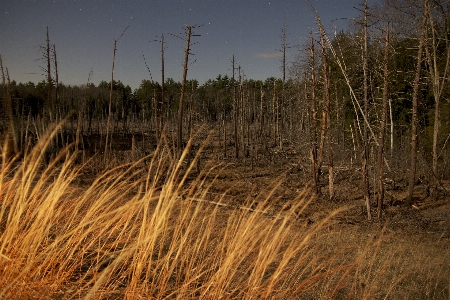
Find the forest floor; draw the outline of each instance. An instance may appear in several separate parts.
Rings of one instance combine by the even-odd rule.
[[[380,239],[378,254],[387,264],[372,264],[372,279],[360,279],[362,285],[372,286],[373,291],[368,293],[376,298],[387,292],[378,294],[374,291],[380,289],[377,285],[385,284],[381,277],[393,278],[397,276],[386,276],[386,272],[398,272],[398,281],[389,283],[395,285],[388,298],[395,299],[450,299],[450,181],[442,181],[440,187],[435,189],[419,182],[414,191],[414,206],[406,207],[401,204],[406,197],[407,181],[402,177],[386,180],[386,198],[381,218],[377,218],[377,209],[373,194],[371,198],[371,209],[372,219],[368,221],[357,163],[352,164],[337,162],[335,166],[335,198],[328,200],[327,168],[320,178],[320,194],[314,196],[308,192],[305,197],[312,197],[308,206],[291,221],[299,224],[300,229],[320,221],[334,211],[344,209],[328,222],[323,229],[320,241],[313,242],[321,244],[320,249],[327,249],[332,253],[344,248],[358,245],[362,248],[369,240]],[[261,192],[269,195],[271,188],[278,184],[271,195],[273,210],[267,217],[283,216],[283,209],[301,193],[305,191],[310,175],[308,158],[303,157],[292,147],[285,147],[280,150],[277,146],[269,147],[263,152],[253,157],[246,155],[234,159],[234,149],[232,143],[228,146],[226,159],[220,145],[212,143],[202,150],[199,161],[188,180],[194,180],[202,169],[221,164],[209,173],[207,183],[211,183],[204,199],[214,201],[220,194],[221,201],[232,209],[251,209],[255,208]],[[131,137],[113,139],[117,148],[126,151],[125,157],[130,155]],[[90,176],[84,176],[86,184]],[[190,163],[187,159],[185,166]]]

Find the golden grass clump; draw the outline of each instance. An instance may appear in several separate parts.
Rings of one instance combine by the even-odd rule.
[[[190,176],[195,160],[188,166],[183,165],[190,145],[178,160],[167,143],[161,142],[153,154],[133,163],[122,165],[103,172],[86,187],[77,186],[76,181],[83,173],[83,166],[74,164],[77,153],[71,153],[70,147],[63,150],[48,164],[43,163],[43,153],[53,137],[52,132],[21,159],[3,159],[0,174],[0,299],[24,298],[101,299],[119,298],[136,299],[140,297],[147,299],[292,299],[306,296],[314,298],[331,298],[343,295],[368,298],[374,294],[368,289],[355,285],[364,270],[373,266],[364,267],[361,261],[375,261],[377,240],[364,246],[358,255],[342,257],[348,249],[325,249],[313,242],[321,236],[320,230],[332,216],[308,226],[295,220],[310,200],[306,191],[302,193],[284,209],[282,215],[273,211],[271,204],[273,193],[278,187],[277,182],[253,202],[253,209],[240,209],[225,204],[221,195],[212,200],[205,200],[208,190],[215,182],[213,173],[221,166],[206,167],[197,177]],[[378,277],[384,273],[382,269],[375,273]]]

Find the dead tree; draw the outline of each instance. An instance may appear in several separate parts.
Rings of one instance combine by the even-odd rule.
[[[190,26],[186,25],[185,27],[186,35],[186,39],[185,37],[186,44],[184,56],[183,73],[181,89],[179,105],[178,116],[178,137],[177,144],[179,157],[182,153],[183,137],[183,132],[184,102],[186,86],[186,82],[188,67],[188,63],[190,52],[190,47],[192,46],[190,42],[192,36],[200,36],[192,34],[192,30],[198,26]]]
[[[58,67],[57,60],[56,47],[54,43],[53,46],[53,55],[54,59],[55,77],[55,90],[56,110],[56,114],[59,114],[60,112],[60,103],[59,84]]]
[[[438,36],[436,21],[438,14],[432,11],[430,5],[425,6],[429,27],[425,29],[424,28],[426,45],[424,45],[425,55],[431,82],[435,105],[434,112],[433,140],[432,155],[432,168],[434,176],[438,177],[438,139],[440,123],[440,102],[444,88],[444,81],[448,79],[447,77],[450,63],[450,47],[448,33],[449,27],[447,17],[448,19],[448,11],[439,3],[437,6],[444,24],[439,25],[445,30],[442,35]],[[442,67],[439,61],[438,47],[443,47],[439,45],[441,41],[445,41],[446,57],[445,62]],[[431,33],[431,37],[429,37],[429,32]]]
[[[109,100],[108,113],[106,131],[105,149],[104,153],[105,159],[105,163],[107,162],[108,156],[109,136],[109,132],[110,122],[112,111],[112,102],[113,92],[114,76],[115,56],[117,48],[116,46],[118,41],[122,37],[129,26],[127,26],[120,36],[119,37],[119,38],[114,40],[114,46],[112,60],[112,70],[111,74],[110,91]]]
[[[276,83],[277,85],[276,78],[273,83],[273,96],[272,100],[273,102],[273,124],[275,125],[274,128],[274,142],[276,145],[279,141],[280,137],[279,118],[279,106],[277,94]]]
[[[361,131],[358,128],[357,120],[355,118],[354,120],[354,138],[356,142],[357,151],[360,155],[361,169],[362,173],[367,167],[367,162],[365,159],[364,151],[363,151],[361,143],[360,134]],[[364,193],[364,200],[367,212],[368,221],[369,220],[371,220],[372,216],[371,217],[370,204],[368,201],[368,197],[369,196]],[[362,184],[363,188],[366,184],[364,176],[361,177]]]
[[[311,110],[310,119],[310,132],[311,154],[312,173],[313,187],[315,192],[319,194],[318,183],[318,177],[319,175],[318,164],[317,133],[317,120],[316,97],[315,91],[316,85],[315,72],[315,50],[313,37],[311,31],[310,36],[310,67],[311,71],[310,98],[310,105]]]
[[[0,54],[0,68],[2,76],[2,80],[4,91],[3,102],[3,106],[5,111],[4,118],[8,141],[8,148],[6,154],[7,156],[15,154],[19,152],[18,144],[18,140],[13,115],[11,94],[10,87],[10,82],[8,70],[6,67],[4,70],[1,56]]]
[[[164,119],[164,98],[165,100],[164,93],[165,88],[164,83],[165,79],[164,58],[164,48],[165,50],[164,41],[164,35],[162,35],[161,38],[161,99],[160,103],[159,120],[159,124],[158,126],[161,132],[162,128],[163,130],[165,120]],[[159,136],[156,137],[159,138]]]
[[[417,57],[417,62],[416,69],[413,86],[412,101],[412,109],[411,132],[411,143],[410,166],[409,178],[408,193],[405,200],[405,205],[409,207],[412,203],[412,199],[413,191],[415,185],[415,181],[417,162],[418,134],[418,108],[419,86],[421,76],[422,62],[425,34],[427,18],[427,8],[429,4],[429,0],[425,0],[423,11],[422,22],[419,29],[419,41]]]
[[[382,108],[380,124],[380,134],[378,150],[378,195],[377,208],[378,206],[377,215],[380,219],[382,211],[384,196],[384,186],[383,182],[384,166],[384,149],[386,130],[387,115],[388,93],[388,79],[389,71],[388,67],[389,55],[389,24],[387,24],[386,27],[385,48],[384,51],[384,64],[383,85]]]
[[[238,104],[237,90],[236,88],[235,77],[234,73],[235,69],[235,57],[233,53],[232,60],[232,81],[231,79],[233,86],[233,103],[234,133],[235,153],[235,158],[239,158],[239,145],[238,126],[239,121],[238,118],[239,113]]]
[[[328,59],[326,54],[325,37],[325,33],[322,26],[320,26],[320,38],[322,58],[322,63],[323,71],[322,69],[323,83],[323,100],[321,134],[321,152],[324,153],[325,141],[326,139],[327,143],[328,164],[329,182],[329,198],[333,199],[335,194],[334,191],[334,175],[333,154],[331,130],[331,120],[330,113],[331,109],[330,88],[330,76],[329,72]],[[321,157],[319,163],[321,163],[323,158]],[[322,156],[324,154],[319,154]]]
[[[49,112],[50,123],[51,122],[53,121],[53,106],[52,87],[51,66],[50,48],[49,39],[49,34],[48,27],[47,25],[46,34],[46,47],[45,52],[46,50],[47,67],[46,72],[47,70],[47,108]]]
[[[164,116],[165,112],[164,106],[165,100],[164,102],[165,96],[165,55],[164,57],[165,49],[165,39],[163,34],[160,39],[153,40],[153,41],[161,43],[161,51],[160,49],[161,55],[161,97],[159,100],[156,96],[156,90],[154,90],[154,121],[155,125],[156,139],[159,140],[161,132],[164,126],[165,120]],[[150,69],[147,67],[151,77]]]
[[[362,187],[367,209],[368,213],[368,219],[371,220],[370,207],[370,188],[368,170],[369,153],[368,136],[368,126],[367,122],[363,122],[363,129],[362,137],[363,157],[364,155],[361,171],[362,181],[363,185]],[[368,24],[367,20],[368,16],[368,9],[367,0],[364,0],[364,14],[363,29],[364,33],[363,50],[362,56],[363,64],[363,89],[364,95],[363,104],[364,116],[368,119],[368,109],[369,105],[368,92],[368,34],[367,32]]]

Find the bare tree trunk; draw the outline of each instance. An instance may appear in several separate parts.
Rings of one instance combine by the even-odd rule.
[[[232,59],[232,73],[233,93],[233,101],[234,129],[234,133],[235,153],[235,158],[239,158],[239,148],[238,127],[238,106],[237,93],[235,79],[234,73],[235,67],[235,59],[233,54]]]
[[[356,142],[357,150],[358,151],[360,155],[361,167],[361,172],[365,172],[365,170],[367,167],[367,163],[364,151],[361,146],[361,143],[358,130],[357,129],[358,127],[356,119],[354,121],[354,138]],[[370,202],[368,200],[368,191],[365,187],[369,184],[366,182],[367,178],[363,176],[361,177],[362,181],[362,187],[367,213],[368,220],[371,220]]]
[[[321,132],[320,136],[320,140],[318,152],[317,165],[317,170],[319,175],[322,166],[324,153],[326,135],[327,133],[327,119],[328,117],[326,105],[326,101],[328,97],[325,95],[326,91],[326,89],[324,89],[324,93],[322,109]],[[325,55],[325,47],[324,36],[325,34],[323,29],[321,25],[320,26],[320,40],[322,51],[322,60],[324,59]]]
[[[153,97],[154,115],[154,124],[156,136],[156,139],[158,142],[159,138],[159,126],[158,109],[158,101],[156,93],[156,88],[154,88],[153,91]]]
[[[159,111],[159,133],[161,132],[164,127],[164,97],[165,99],[164,92],[164,88],[165,90],[164,83],[165,79],[164,60],[164,35],[162,35],[161,38],[161,99]],[[159,140],[160,136],[157,136],[158,141]]]
[[[390,98],[388,100],[389,108],[390,126],[390,155],[392,159],[394,148],[394,124],[393,115],[392,102]]]
[[[314,40],[311,31],[310,36],[310,40],[311,72],[311,109],[310,122],[309,129],[310,127],[311,150],[311,158],[312,174],[314,192],[315,191],[317,195],[319,192],[319,172],[317,162],[317,120],[316,97],[316,74],[315,65],[316,65],[314,45]],[[306,86],[304,90],[307,90]],[[306,79],[305,82],[306,85]]]
[[[48,27],[47,25],[46,36],[46,43],[47,41],[46,48],[47,68],[47,109],[49,110],[49,114],[50,122],[54,121],[53,120],[53,105],[52,88],[51,67],[50,47],[49,40],[49,36]]]
[[[10,81],[9,76],[8,69],[4,70],[1,55],[0,56],[0,68],[2,75],[2,81],[4,90],[3,105],[5,112],[5,126],[7,129],[8,147],[12,148],[7,149],[6,156],[8,157],[19,152],[17,135],[13,115],[11,94],[10,91]]]
[[[318,164],[317,133],[317,118],[316,101],[315,90],[316,86],[315,73],[315,57],[314,42],[312,32],[310,34],[310,42],[311,76],[311,104],[310,126],[311,152],[312,174],[314,192],[319,193],[318,184]]]
[[[330,76],[329,71],[328,60],[326,54],[325,41],[324,36],[325,34],[322,30],[321,35],[322,61],[323,67],[323,78],[324,82],[323,99],[323,114],[322,135],[323,139],[321,142],[324,148],[324,140],[327,139],[327,149],[329,166],[329,196],[330,200],[334,198],[335,194],[334,189],[334,177],[333,154],[332,143],[331,128],[330,105],[331,107],[330,90]]]
[[[365,121],[363,124],[363,134],[362,139],[364,160],[363,158],[363,166],[361,170],[362,171],[364,195],[368,212],[368,219],[371,220],[370,207],[370,186],[368,172],[368,165],[367,167],[369,156],[368,133],[367,124]],[[364,95],[364,114],[367,119],[368,117],[368,108],[369,104],[368,97],[368,36],[367,31],[368,23],[367,25],[368,9],[367,0],[365,0],[364,5],[364,38],[363,57]]]
[[[260,92],[260,113],[259,117],[260,127],[259,135],[261,140],[261,144],[264,145],[265,145],[265,133],[264,126],[265,120],[264,122],[265,117],[264,110],[264,93],[263,86],[261,83]]]
[[[223,118],[222,122],[223,130],[223,154],[225,160],[227,157],[227,135],[226,126],[225,113],[224,111],[222,118]],[[220,133],[220,128],[219,131]]]
[[[274,139],[276,145],[277,143],[280,135],[279,124],[279,108],[277,95],[276,90],[276,80],[274,80],[273,87],[273,117],[275,118],[273,118],[275,126],[274,131]]]
[[[62,118],[61,114],[60,113],[60,106],[59,85],[59,80],[58,69],[57,60],[56,47],[54,43],[53,46],[53,55],[54,59],[55,77],[55,103],[54,107],[55,111],[55,119],[57,123],[58,121],[58,117]],[[61,142],[63,146],[64,144],[64,139],[63,128],[60,129],[61,137]]]
[[[284,117],[285,95],[285,90],[286,68],[286,61],[287,39],[287,29],[286,20],[284,17],[283,36],[283,48],[282,69],[282,89],[281,102],[281,106],[279,110],[279,125],[280,129],[279,140],[280,151],[282,148],[283,143],[282,134],[284,127],[285,122],[284,121]]]
[[[58,69],[57,60],[56,47],[53,43],[54,66],[55,70],[55,88],[56,110],[56,114],[57,116],[60,112],[60,103],[59,86],[59,82]],[[62,117],[61,115],[60,117]]]
[[[416,70],[413,87],[412,100],[412,109],[411,132],[411,143],[410,166],[408,192],[405,201],[405,205],[409,207],[412,203],[412,198],[415,181],[417,161],[418,136],[417,132],[418,122],[418,104],[419,84],[422,66],[422,58],[423,54],[424,42],[425,37],[424,32],[426,29],[427,15],[426,11],[429,4],[429,0],[425,0],[425,5],[423,13],[422,22],[419,32],[420,36],[418,49]]]
[[[433,138],[432,159],[433,157],[432,165],[432,169],[435,176],[438,176],[438,139],[440,123],[440,100],[444,87],[444,81],[446,80],[450,62],[450,48],[448,36],[446,33],[443,37],[438,37],[436,31],[436,26],[434,17],[430,7],[430,4],[425,8],[428,16],[428,20],[430,24],[431,40],[428,36],[428,30],[425,29],[425,41],[431,41],[431,52],[428,45],[425,45],[425,51],[432,87],[435,105],[434,114]],[[443,71],[443,75],[441,78],[438,61],[439,60],[438,45],[442,39],[445,41],[445,47],[447,50],[446,60]],[[448,18],[447,13],[441,5],[442,19]],[[447,21],[443,26],[447,33],[448,28]]]
[[[114,40],[114,47],[112,61],[112,70],[111,74],[110,91],[109,99],[108,112],[106,130],[105,150],[104,151],[105,163],[106,163],[108,159],[108,155],[109,135],[109,129],[111,120],[112,108],[113,87],[114,79],[114,74],[115,56],[117,48],[116,47],[117,40]]]
[[[180,99],[179,103],[178,118],[178,153],[180,156],[182,152],[183,132],[183,118],[184,100],[185,94],[186,82],[188,67],[188,63],[190,48],[190,41],[192,29],[192,26],[186,26],[186,44],[184,58],[183,75],[182,82]]]
[[[282,33],[282,45],[283,49],[282,64],[282,72],[283,90],[286,76],[286,58],[287,40],[287,30],[286,17],[284,17],[284,21]]]
[[[379,219],[381,217],[384,198],[384,188],[383,179],[384,169],[383,171],[384,163],[384,146],[386,131],[387,112],[388,94],[388,77],[389,43],[389,23],[386,26],[385,48],[384,59],[384,81],[382,103],[382,108],[380,126],[380,136],[378,150],[378,201],[377,206],[378,208],[377,215]]]
[[[113,90],[114,76],[115,56],[117,48],[116,47],[118,40],[123,36],[125,32],[128,28],[128,26],[127,26],[118,39],[114,40],[114,47],[112,59],[112,69],[111,76],[110,91],[109,100],[108,113],[106,129],[105,152],[104,150],[105,163],[107,162],[108,156],[109,135],[110,119],[111,119],[112,109],[112,102]]]

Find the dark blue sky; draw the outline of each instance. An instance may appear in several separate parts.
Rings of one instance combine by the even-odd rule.
[[[130,26],[117,44],[115,78],[137,89],[142,79],[151,79],[143,58],[144,54],[154,80],[160,81],[160,43],[151,41],[164,33],[166,44],[166,78],[171,77],[181,82],[183,55],[185,42],[169,34],[184,36],[183,25],[203,24],[193,32],[200,37],[193,37],[192,42],[199,42],[191,47],[196,56],[191,56],[191,61],[198,60],[189,67],[188,79],[197,79],[201,84],[219,74],[231,76],[231,56],[235,55],[236,63],[241,66],[247,78],[263,80],[272,76],[281,78],[280,64],[281,39],[284,15],[288,26],[288,43],[292,45],[305,43],[311,30],[316,31],[315,16],[306,0],[149,0],[145,1],[91,0],[1,0],[0,35],[0,51],[4,66],[8,68],[11,79],[20,82],[37,82],[44,79],[40,66],[45,66],[40,47],[45,45],[46,26],[49,26],[50,43],[56,45],[60,82],[73,85],[86,84],[91,68],[93,72],[91,82],[97,84],[102,80],[110,81],[111,65],[114,39],[118,38],[125,28]],[[355,7],[359,7],[363,0],[311,0],[312,4],[316,7],[328,32],[346,27],[347,22],[331,20],[356,17],[361,14]],[[287,57],[288,62],[293,60],[297,49],[291,49]]]

